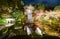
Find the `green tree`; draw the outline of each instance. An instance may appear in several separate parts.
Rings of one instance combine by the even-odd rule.
[[[37,4],[35,7],[36,9],[41,10],[45,10],[45,7],[47,7],[43,4]]]
[[[60,10],[60,5],[59,5],[55,7],[54,10]]]

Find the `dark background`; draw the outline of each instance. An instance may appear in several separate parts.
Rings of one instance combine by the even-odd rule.
[[[60,0],[23,0],[25,4],[25,5],[29,5],[30,3],[33,4],[41,3],[47,5],[45,6],[49,6],[53,7],[59,5],[60,5]]]

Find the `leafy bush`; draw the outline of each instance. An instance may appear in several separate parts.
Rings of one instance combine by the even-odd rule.
[[[59,36],[59,32],[60,22],[60,16],[58,16],[60,13],[53,13],[55,14],[51,13],[47,13],[47,14],[41,16],[38,20],[45,29],[45,31],[48,35],[54,35],[52,36],[56,35],[54,36]],[[54,34],[52,34],[52,33],[53,33]]]

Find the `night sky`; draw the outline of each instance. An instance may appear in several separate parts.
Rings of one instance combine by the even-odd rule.
[[[47,6],[53,6],[53,7],[57,5],[60,5],[60,0],[23,0],[25,4],[25,5],[29,5],[30,3],[33,4],[41,3],[46,5]]]

